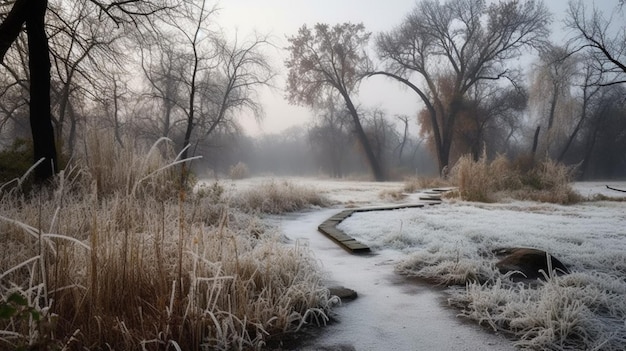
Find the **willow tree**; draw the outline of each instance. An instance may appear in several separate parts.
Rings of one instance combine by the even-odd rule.
[[[452,0],[442,3],[437,0],[423,0],[415,8],[396,29],[379,35],[376,40],[378,54],[386,65],[384,71],[374,72],[370,75],[380,74],[390,77],[406,85],[418,95],[429,115],[431,128],[430,133],[438,161],[440,170],[448,165],[454,137],[455,125],[469,92],[480,82],[495,81],[507,79],[512,80],[514,71],[507,67],[508,62],[521,54],[522,50],[543,45],[549,33],[548,28],[551,16],[541,1],[528,1],[506,0],[489,4],[484,0]],[[450,87],[443,97],[439,87],[442,79],[450,82]]]
[[[531,104],[537,111],[542,132],[544,136],[541,148],[542,152],[549,155],[568,125],[569,120],[574,113],[574,97],[572,93],[575,80],[580,68],[578,55],[572,53],[567,47],[549,44],[540,50],[538,63],[534,67],[531,82],[531,92],[530,96]]]
[[[290,56],[286,61],[286,65],[289,70],[287,84],[287,97],[290,103],[314,107],[321,103],[320,99],[334,92],[338,93],[343,99],[350,114],[355,133],[362,147],[374,177],[378,181],[385,180],[383,170],[370,144],[361,122],[361,117],[352,100],[352,96],[357,93],[361,81],[371,70],[371,62],[365,51],[371,34],[365,30],[363,24],[344,23],[331,27],[326,24],[316,24],[312,30],[305,25],[300,28],[297,35],[289,38],[289,48]]]

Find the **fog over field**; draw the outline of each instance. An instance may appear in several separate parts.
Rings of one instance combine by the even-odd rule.
[[[482,349],[623,350],[626,344],[625,228],[626,154],[626,4],[624,0],[389,0],[265,0],[0,0],[0,247],[0,350],[252,350]],[[317,230],[322,222],[343,242],[372,251],[367,255],[351,255]],[[338,284],[357,291],[358,299],[340,301]],[[390,211],[365,211],[382,205]]]

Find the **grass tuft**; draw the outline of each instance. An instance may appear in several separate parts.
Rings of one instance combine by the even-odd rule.
[[[453,305],[462,308],[462,316],[490,326],[493,330],[506,332],[515,336],[517,346],[525,349],[580,350],[584,349],[621,350],[626,342],[626,327],[623,322],[626,311],[626,304],[623,297],[626,293],[626,283],[619,277],[601,273],[589,274],[574,273],[569,275],[548,277],[546,281],[538,281],[536,288],[529,288],[523,284],[513,284],[505,280],[498,280],[491,285],[471,283],[463,290],[457,290],[449,301]]]
[[[430,189],[434,188],[445,187],[449,187],[451,183],[448,180],[437,177],[430,178],[426,177],[409,177],[404,180],[404,184],[403,191],[409,193],[414,193],[420,190]]]
[[[229,170],[229,174],[230,178],[235,180],[247,178],[250,176],[250,172],[247,165],[246,164],[242,162],[238,162],[237,164],[230,167]]]
[[[501,155],[491,162],[487,161],[485,154],[476,162],[467,154],[459,159],[452,171],[452,180],[459,186],[459,195],[463,200],[481,202],[495,202],[503,198],[509,198],[561,204],[572,204],[582,201],[582,197],[573,190],[570,184],[573,170],[569,167],[550,160],[545,160],[533,166],[519,167],[509,162],[505,157]]]
[[[235,206],[249,212],[257,212],[271,214],[278,214],[298,211],[313,207],[324,207],[329,205],[330,201],[313,189],[297,185],[287,181],[272,181],[261,184],[261,185],[238,194],[232,200]]]

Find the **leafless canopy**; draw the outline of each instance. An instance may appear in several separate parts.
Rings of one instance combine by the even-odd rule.
[[[569,6],[568,13],[566,17],[566,25],[574,31],[575,35],[572,41],[579,47],[579,50],[590,49],[594,55],[598,56],[600,65],[599,66],[608,77],[608,82],[603,85],[618,84],[626,82],[625,76],[626,72],[626,26],[624,26],[623,9],[624,1],[620,1],[619,8],[611,15],[607,17],[594,7],[589,15],[588,9],[582,1],[577,1],[570,1]]]
[[[504,78],[512,79],[512,72],[506,65],[508,60],[521,54],[523,49],[543,45],[549,33],[548,26],[551,16],[541,1],[504,1],[488,4],[483,0],[452,0],[442,3],[437,0],[425,0],[418,3],[416,7],[395,30],[377,36],[378,55],[386,63],[386,71],[373,73],[389,76],[407,85],[419,95],[431,115],[432,132],[441,169],[447,164],[458,107],[470,89],[479,82]],[[451,80],[452,87],[445,102],[437,82],[442,79]],[[416,76],[426,84],[421,86],[410,80]]]
[[[290,45],[288,49],[290,56],[285,63],[289,70],[286,90],[288,100],[292,103],[315,107],[321,103],[320,99],[334,92],[338,93],[343,99],[352,118],[353,126],[365,153],[375,178],[380,181],[384,179],[383,171],[361,124],[361,118],[352,101],[351,95],[357,91],[361,80],[371,71],[371,62],[366,52],[366,48],[370,35],[361,24],[344,23],[331,27],[326,24],[316,24],[312,30],[305,26],[301,27],[296,36],[289,38]]]

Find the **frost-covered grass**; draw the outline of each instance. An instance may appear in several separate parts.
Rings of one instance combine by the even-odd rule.
[[[230,206],[222,197],[219,186],[197,194],[178,187],[177,158],[166,149],[167,141],[161,141],[148,150],[114,147],[112,138],[99,137],[88,142],[85,156],[57,178],[53,187],[28,194],[6,188],[0,196],[0,349],[89,349],[146,350],[255,349],[263,346],[272,335],[295,331],[306,323],[325,323],[327,311],[334,301],[322,283],[318,264],[306,246],[284,244],[277,233],[257,218]]]
[[[567,206],[526,201],[495,204],[451,201],[437,206],[392,211],[356,213],[340,224],[340,228],[375,250],[398,251],[397,272],[404,275],[418,277],[440,284],[450,285],[451,303],[461,310],[461,315],[498,330],[509,332],[520,346],[535,349],[566,350],[583,349],[622,350],[626,344],[626,243],[626,206],[625,202],[607,201],[584,202]],[[491,250],[503,247],[532,247],[546,250],[569,266],[573,274],[561,276],[552,276],[545,282],[538,281],[532,285],[513,282],[495,268],[496,259]]]
[[[329,200],[320,194],[314,188],[300,185],[296,183],[285,180],[280,181],[276,180],[271,180],[252,188],[235,193],[231,200],[234,206],[240,209],[250,212],[258,212],[270,214],[278,214],[299,211],[307,208],[316,207],[324,207],[330,204]]]
[[[450,299],[450,303],[460,308],[462,316],[473,319],[498,331],[502,331],[512,334],[517,340],[515,344],[524,348],[543,350],[623,350],[626,343],[626,327],[624,323],[626,316],[626,283],[622,276],[594,271],[574,273],[560,277],[551,277],[534,289],[521,284],[512,284],[502,278],[488,284],[470,283],[464,290],[455,290]]]

